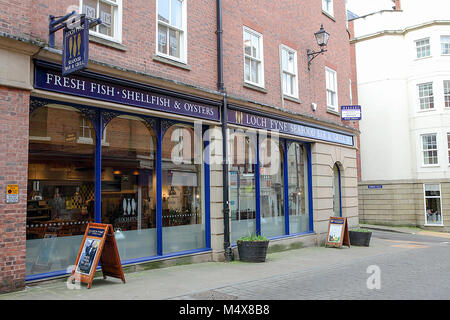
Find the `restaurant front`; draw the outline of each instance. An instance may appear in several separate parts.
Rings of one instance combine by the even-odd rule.
[[[64,275],[75,261],[86,226],[90,222],[113,224],[122,264],[133,264],[156,259],[211,251],[210,222],[209,161],[203,151],[209,142],[203,139],[210,124],[220,124],[220,101],[207,100],[91,72],[81,72],[76,75],[62,76],[58,64],[36,60],[34,64],[34,90],[30,98],[29,145],[26,233],[26,277],[28,281]]]
[[[61,65],[41,60],[33,60],[34,82],[30,97],[26,234],[26,281],[35,281],[67,275],[73,266],[88,222],[105,223],[113,226],[123,266],[195,256],[192,261],[223,261],[228,247],[237,257],[236,242],[239,237],[255,234],[270,238],[272,245],[319,245],[325,236],[329,215],[346,216],[351,226],[357,224],[356,151],[353,132],[314,122],[303,121],[286,113],[272,110],[257,110],[232,99],[227,106],[227,162],[228,180],[226,194],[223,185],[223,161],[221,127],[223,123],[223,97],[219,95],[207,97],[169,89],[93,71],[82,71],[70,76],[61,76]],[[224,212],[224,204],[228,200],[229,222]]]

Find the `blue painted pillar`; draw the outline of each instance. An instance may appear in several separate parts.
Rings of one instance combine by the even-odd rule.
[[[210,216],[210,148],[209,150],[210,137],[208,131],[209,127],[205,125],[202,131],[203,135],[208,134],[204,142],[204,150],[208,150],[208,152],[204,152],[204,186],[205,190],[204,194],[205,198],[205,240],[206,248],[211,248],[211,239]]]
[[[95,128],[96,130],[95,159],[95,223],[101,223],[101,163],[102,157],[101,153],[102,143],[103,128],[102,111],[98,110],[97,121]]]
[[[256,233],[257,235],[261,235],[261,225],[260,204],[260,163],[259,152],[260,148],[259,143],[259,132],[257,135],[256,142],[257,146],[256,147],[256,156],[255,177],[255,185],[256,207]]]
[[[156,162],[156,210],[157,242],[157,255],[163,255],[162,230],[162,140],[163,136],[162,135],[161,120],[158,119],[157,123],[156,134],[157,145],[156,156],[157,157]]]
[[[311,158],[312,160],[311,153],[311,145],[312,144],[309,143],[305,144],[305,145],[307,152],[307,162],[308,182],[308,193],[309,213],[309,231],[314,231],[313,216],[313,198],[312,177],[312,163]]]
[[[284,198],[285,230],[285,234],[288,235],[290,234],[289,227],[289,190],[288,169],[288,159],[287,155],[288,153],[287,146],[287,142],[288,141],[284,140],[283,147],[283,168],[284,194]]]

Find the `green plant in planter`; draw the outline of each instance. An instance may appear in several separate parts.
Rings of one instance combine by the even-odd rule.
[[[368,229],[364,228],[356,227],[349,230],[350,243],[351,245],[360,246],[369,246],[370,241],[372,232]]]
[[[248,236],[244,236],[238,239],[237,243],[240,261],[253,262],[264,262],[266,258],[267,251],[269,239],[260,235],[250,234]]]
[[[359,228],[355,227],[355,228],[350,229],[350,231],[359,232],[372,232],[368,229],[364,228]]]
[[[250,234],[247,236],[243,236],[236,241],[269,241],[269,239],[263,236],[254,234]]]

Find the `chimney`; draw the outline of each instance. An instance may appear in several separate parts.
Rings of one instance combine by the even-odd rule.
[[[391,1],[395,3],[395,5],[393,7],[394,10],[401,10],[401,5],[400,1],[402,0],[393,0]]]

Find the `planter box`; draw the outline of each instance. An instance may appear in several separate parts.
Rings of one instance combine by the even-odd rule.
[[[350,243],[351,245],[360,246],[369,246],[370,241],[372,233],[373,232],[363,232],[353,231],[349,231]]]
[[[244,241],[238,240],[237,243],[239,255],[239,260],[247,262],[265,262],[268,245],[270,241]]]

